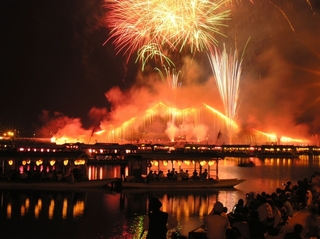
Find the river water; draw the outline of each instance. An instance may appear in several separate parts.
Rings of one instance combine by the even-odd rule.
[[[309,179],[315,171],[320,171],[320,161],[319,156],[310,158],[306,156],[301,156],[297,159],[268,159],[260,160],[254,157],[255,167],[237,167],[238,159],[234,158],[227,158],[219,163],[219,178],[243,178],[247,180],[230,190],[202,191],[193,190],[187,191],[131,191],[115,192],[108,189],[93,189],[73,191],[0,190],[0,237],[7,239],[16,238],[31,239],[131,239],[139,238],[141,227],[141,221],[147,209],[148,197],[155,196],[159,197],[163,204],[162,209],[177,218],[179,222],[179,229],[180,234],[187,236],[189,232],[202,224],[203,216],[209,212],[217,200],[221,201],[230,211],[239,198],[245,198],[246,194],[251,191],[256,193],[264,191],[270,193],[289,180],[294,184],[305,178]],[[120,175],[118,166],[90,166],[89,171],[91,178],[108,178]]]

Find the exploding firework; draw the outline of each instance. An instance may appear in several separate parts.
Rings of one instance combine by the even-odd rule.
[[[177,139],[179,135],[185,135],[184,139],[192,141],[205,139],[210,133],[199,134],[210,130],[211,142],[215,141],[214,135],[221,131],[224,138],[233,126],[234,132],[238,131],[245,132],[243,138],[237,140],[238,135],[232,135],[236,138],[232,142],[251,143],[255,144],[275,141],[276,136],[251,130],[251,127],[257,127],[251,122],[261,122],[256,116],[261,112],[251,111],[255,116],[252,121],[240,124],[245,129],[239,129],[234,120],[241,114],[248,116],[247,112],[238,112],[239,84],[242,66],[242,58],[238,58],[238,51],[228,53],[228,40],[232,41],[236,38],[239,44],[249,37],[254,40],[254,48],[251,52],[255,56],[254,60],[262,56],[275,40],[280,28],[281,32],[279,39],[290,37],[299,33],[298,11],[299,7],[308,4],[312,10],[311,2],[303,0],[297,1],[251,0],[210,0],[179,1],[173,0],[135,0],[104,0],[108,13],[106,21],[111,30],[108,41],[113,42],[118,54],[123,52],[128,58],[137,53],[136,63],[141,63],[143,71],[149,61],[154,61],[161,78],[172,90],[181,86],[182,78],[188,73],[181,74],[178,58],[193,55],[196,51],[203,52],[192,58],[192,62],[197,62],[197,56],[210,52],[211,67],[216,78],[225,79],[225,85],[219,88],[225,108],[225,116],[208,107],[204,107],[197,104],[182,106],[190,108],[184,110],[160,105],[157,109],[153,107],[148,110],[142,116],[137,114],[129,120],[121,124],[104,123],[101,128],[106,131],[100,136],[94,134],[97,140],[101,140],[109,142],[134,142],[141,140]],[[230,26],[224,33],[228,36],[225,40],[226,44],[222,52],[217,50],[218,44],[217,39],[220,35],[224,36],[221,31],[227,22]],[[166,92],[160,92],[162,100],[178,107],[178,101],[173,104],[171,95]],[[189,81],[200,78],[199,74],[191,79],[185,77],[183,82],[186,87]],[[232,7],[233,21],[228,22],[231,12],[226,9]],[[259,67],[252,70],[254,74],[261,72]],[[263,106],[264,102],[259,98],[255,101]],[[181,102],[185,101],[187,97],[177,97]],[[193,73],[198,72],[191,67],[187,69]],[[215,68],[225,68],[216,72]],[[271,123],[262,122],[267,125]],[[274,16],[270,19],[270,14]],[[166,100],[165,96],[169,96]]]
[[[106,23],[111,30],[110,36],[106,41],[112,41],[118,53],[122,51],[129,57],[134,53],[146,45],[156,44],[161,53],[168,50],[181,52],[187,45],[191,52],[210,50],[217,44],[216,34],[223,35],[219,28],[226,25],[226,21],[230,19],[230,10],[225,9],[229,0],[186,0],[182,1],[170,0],[125,0],[121,1],[105,0],[105,7],[109,10],[107,14]]]

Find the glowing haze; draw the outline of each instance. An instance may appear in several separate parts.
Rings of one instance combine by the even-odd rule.
[[[121,89],[115,86],[105,92],[106,101],[112,105],[111,109],[93,107],[88,114],[93,123],[91,127],[83,127],[80,119],[73,119],[60,113],[49,116],[48,111],[43,114],[45,125],[40,132],[50,132],[60,143],[76,141],[87,143],[102,142],[166,142],[176,140],[192,142],[229,143],[228,127],[233,127],[234,133],[232,143],[261,144],[278,142],[285,138],[285,143],[304,144],[317,144],[317,136],[320,132],[320,103],[318,94],[320,75],[320,47],[318,43],[320,39],[319,6],[311,1],[284,1],[278,5],[272,1],[168,1],[110,1],[105,2],[110,9],[106,16],[106,22],[111,31],[108,41],[112,41],[117,51],[125,55],[125,61],[134,56],[139,57],[138,63],[142,66],[134,76],[130,76],[136,83],[129,89]],[[242,53],[249,37],[250,41],[241,60],[242,70],[236,79],[239,87],[233,94],[233,98],[240,102],[230,103],[229,118],[220,112],[225,112],[224,100],[216,83],[216,75],[212,72],[207,54],[215,55],[218,50],[223,51],[225,45],[228,50],[232,48]],[[157,57],[160,61],[151,61]],[[204,11],[207,15],[200,17]]]

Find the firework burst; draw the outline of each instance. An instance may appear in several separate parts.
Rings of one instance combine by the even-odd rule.
[[[130,58],[133,53],[137,51],[145,45],[156,44],[161,53],[168,49],[179,52],[187,46],[191,52],[199,51],[212,50],[217,43],[216,34],[223,35],[220,31],[220,27],[226,26],[226,21],[230,19],[230,10],[225,9],[229,0],[186,0],[182,1],[170,0],[124,0],[120,1],[116,0],[105,0],[105,6],[108,10],[106,21],[107,26],[112,30],[107,41],[112,41],[115,46],[117,53],[122,52]]]

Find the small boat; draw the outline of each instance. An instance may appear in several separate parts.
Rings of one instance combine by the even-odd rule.
[[[167,154],[165,159],[163,155],[157,154],[144,154],[132,155],[132,157],[128,159],[128,168],[129,173],[125,180],[119,183],[119,187],[122,189],[136,189],[159,190],[163,189],[186,190],[212,189],[223,188],[231,188],[245,181],[245,179],[232,178],[224,179],[219,178],[219,161],[222,159],[221,156],[215,153],[210,152],[208,153],[202,153],[197,157],[194,155],[193,161],[189,158],[185,158],[179,153]],[[192,163],[194,172],[190,176],[188,172],[186,176],[182,175],[189,170],[183,171],[181,167],[187,166]],[[163,173],[164,168],[170,175],[160,177],[157,175],[153,175],[153,171],[158,171]],[[175,170],[175,165],[179,167],[179,170]],[[169,161],[171,165],[168,167]]]
[[[249,158],[239,158],[238,166],[241,167],[254,167],[256,166],[254,162],[253,163],[253,158],[251,157]]]
[[[159,181],[143,182],[127,181],[121,182],[121,187],[122,189],[129,188],[134,189],[132,188],[141,189],[202,189],[225,188],[232,188],[237,185],[245,181],[245,179],[241,179],[233,178],[231,179],[223,179],[217,180],[213,179],[201,180],[167,180]]]

